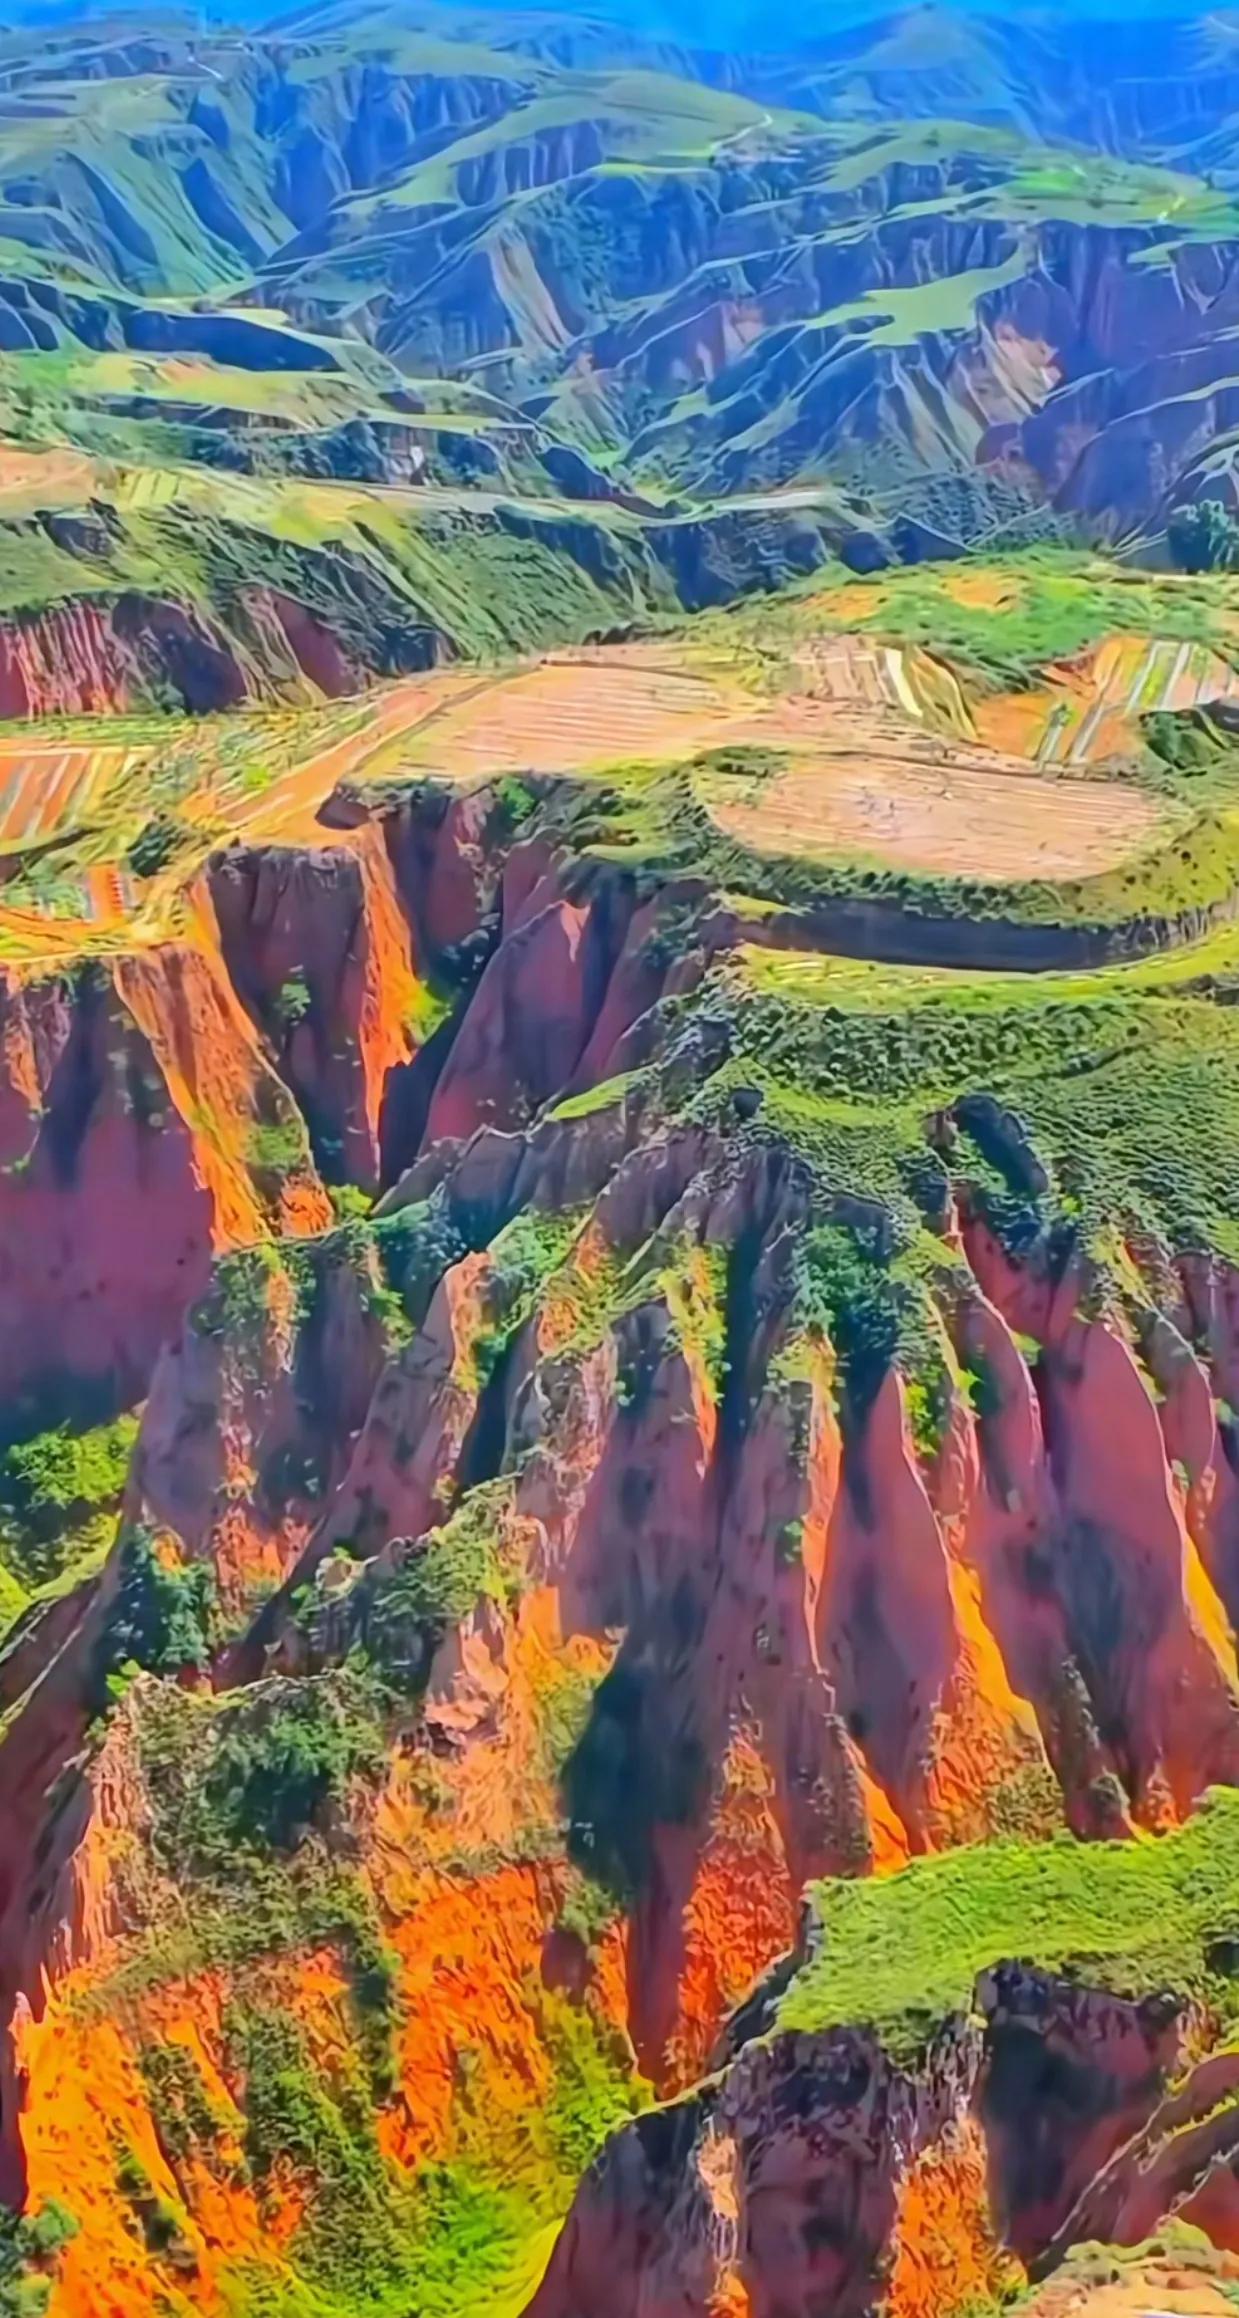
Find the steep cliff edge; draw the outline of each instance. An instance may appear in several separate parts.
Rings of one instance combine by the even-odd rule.
[[[883,1886],[817,1886],[798,1953],[749,2009],[750,2038],[695,2093],[618,2131],[589,2171],[528,2314],[530,2318],[578,2318],[578,2313],[770,2313],[959,2311],[1009,2302],[1025,2275],[1044,2276],[1074,2243],[1101,2237],[1136,2244],[1171,2213],[1194,2214],[1232,2174],[1239,2147],[1239,2059],[1233,2045],[1234,1797],[1226,1796],[1157,1847],[997,1846],[911,1867]],[[998,1961],[1004,1940],[1053,1965]]]
[[[702,811],[667,813],[663,775],[593,780],[399,781],[343,790],[279,842],[224,848],[167,897],[167,928],[82,967],[9,970],[5,1258],[24,1324],[5,1343],[13,1432],[0,1464],[0,1562],[23,1591],[0,1654],[0,2102],[6,2189],[27,2215],[13,2257],[65,2318],[321,2300],[344,2309],[603,2311],[955,2310],[1059,2261],[1079,2236],[1134,2242],[1178,2209],[1231,2244],[1226,1906],[1174,1913],[1210,1842],[1226,1867],[1230,1804],[1199,1808],[1210,1788],[1239,1786],[1233,1444],[1236,1294],[1229,1217],[1233,1007],[1192,951],[1074,978],[938,974],[787,950],[783,914],[718,883]],[[846,1976],[888,1936],[855,1905],[893,1908],[899,2003]],[[1097,1945],[1130,1903],[1126,1874],[1167,1934],[1154,1956]],[[953,1871],[997,1878],[962,1966],[942,1923],[975,1911]],[[806,1883],[820,1895],[793,1963]]]
[[[4,1175],[0,1179],[0,1283],[19,1324],[7,1336],[0,1364],[4,1393],[18,1416],[77,1384],[85,1400],[122,1407],[140,1394],[159,1345],[206,1279],[212,1247],[248,1243],[275,1230],[320,1229],[331,1213],[312,1167],[303,1127],[283,1084],[268,1064],[209,943],[191,937],[142,955],[51,972],[6,968],[2,987]]]

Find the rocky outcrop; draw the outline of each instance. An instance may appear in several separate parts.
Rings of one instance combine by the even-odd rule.
[[[250,2133],[237,2015],[294,2009],[328,2088],[365,2080],[364,2127],[415,2203],[429,2164],[511,2167],[550,2221],[601,2133],[577,2037],[635,2100],[638,2076],[666,2103],[607,2143],[553,2258],[536,2313],[855,2311],[942,2318],[956,2273],[979,2295],[1053,2261],[1082,2228],[1122,2236],[1193,2200],[1229,2229],[1230,2094],[1212,2019],[993,1957],[971,2026],[949,2019],[921,2062],[856,2021],[784,2033],[769,1969],[794,1941],[806,1881],[871,1878],[994,1837],[1171,1838],[1213,1783],[1239,1783],[1234,1494],[1225,1409],[1239,1401],[1231,1267],[1132,1238],[1116,1294],[1060,1234],[999,1232],[975,1150],[1041,1196],[1049,1179],[1016,1115],[976,1090],[908,1129],[919,1271],[890,1279],[896,1205],[841,1187],[763,1088],[761,1047],[745,1048],[736,914],[606,848],[577,855],[521,794],[419,785],[380,799],[341,790],[303,841],[215,855],[162,938],[89,968],[11,971],[4,1048],[5,1280],[29,1322],[4,1350],[28,1432],[86,1398],[145,1401],[120,1538],[99,1571],[26,1613],[0,1662],[0,2083],[8,2186],[43,2197],[61,2165],[88,2211],[74,2276],[144,2313],[176,2282],[116,2215],[117,2138],[171,2206],[204,2296],[262,2250],[261,2204],[219,2155]],[[149,2053],[192,2025],[212,2158],[199,2166]],[[55,2120],[92,2005],[106,2056],[104,2117],[69,2150]],[[299,2243],[323,2184],[277,2171],[264,2192]],[[237,1921],[219,1861],[243,1859],[262,1922]]]
[[[425,1216],[424,1189],[446,1167],[403,1282],[416,1329],[393,1354],[364,1313],[367,1272],[324,1241],[322,1271],[291,1322],[278,1285],[244,1356],[189,1329],[158,1367],[136,1468],[144,1514],[174,1532],[179,1551],[233,1573],[241,1561],[285,1577],[237,1667],[285,1662],[294,1600],[337,1556],[385,1567],[502,1474],[562,1636],[623,1637],[568,1772],[568,1808],[594,1870],[635,1891],[628,2016],[642,2064],[660,2083],[681,2084],[705,2063],[722,2015],[790,1934],[806,1877],[864,1870],[1013,1827],[1046,1832],[1061,1817],[1091,1836],[1175,1824],[1214,1781],[1239,1779],[1239,1706],[1227,1620],[1192,1541],[1156,1405],[1120,1335],[1080,1318],[1070,1290],[999,1272],[992,1242],[969,1234],[982,1277],[954,1316],[960,1340],[988,1379],[983,1413],[957,1395],[936,1454],[915,1442],[900,1374],[890,1369],[864,1414],[836,1414],[832,1347],[796,1337],[786,1257],[807,1216],[807,1187],[784,1158],[738,1158],[699,1132],[653,1138],[613,1172],[606,1114],[514,1135],[481,1130],[461,1154],[425,1162],[375,1236]],[[348,1363],[350,1391],[337,1416],[315,1387],[327,1346]],[[1010,1318],[1042,1335],[1036,1381],[993,1301],[1001,1287]],[[553,1235],[531,1312],[522,1230]],[[1093,1378],[1105,1379],[1106,1444],[1094,1447]],[[237,1444],[230,1475],[215,1445]],[[289,1491],[274,1515],[273,1476]]]
[[[230,621],[212,619],[194,605],[127,592],[108,597],[75,596],[40,611],[0,618],[0,715],[12,718],[111,713],[170,699],[194,715],[236,707],[248,700],[276,695],[291,699],[333,698],[359,689],[367,665],[341,650],[328,625],[304,603],[257,586],[232,604]]]
[[[477,935],[485,880],[476,841],[489,811],[485,798],[449,812],[433,797],[421,816],[397,811],[388,824],[365,815],[319,849],[225,853],[175,905],[179,931],[108,959],[6,968],[0,979],[0,1290],[25,1317],[0,1350],[0,1386],[27,1430],[78,1409],[125,1407],[144,1393],[156,1354],[206,1284],[212,1253],[324,1229],[332,1213],[323,1183],[374,1189],[417,1150],[433,1085],[433,1029],[444,1008],[426,984],[449,950]]]
[[[0,1354],[1,1389],[31,1430],[75,1404],[115,1409],[141,1395],[159,1346],[206,1283],[212,1249],[253,1242],[277,1230],[320,1229],[330,1213],[288,1094],[265,1058],[215,954],[191,939],[105,965],[91,963],[59,973],[9,969],[2,995],[4,1171],[0,1179],[0,1279],[8,1310],[22,1315]]]
[[[237,705],[247,694],[245,676],[225,644],[192,611],[135,597],[120,599],[114,606],[76,600],[0,624],[0,713],[9,718],[106,712],[146,703],[153,676],[165,674],[190,708],[198,712]]]
[[[346,839],[311,851],[229,851],[208,871],[207,886],[228,976],[264,1037],[305,1119],[320,1170],[326,1180],[378,1188],[381,1120],[389,1079],[409,1066],[419,1046],[419,1019],[435,1009],[419,977],[410,934],[380,824],[364,823]]]
[[[606,2318],[630,2312],[705,2314],[721,2309],[807,2313],[830,2306],[857,2318],[876,2306],[895,2224],[902,2178],[926,2147],[958,2126],[978,2061],[974,2041],[966,2034],[942,2047],[922,2082],[895,2068],[871,2038],[845,2029],[819,2037],[786,2037],[744,2052],[723,2077],[683,2102],[639,2121],[613,2141],[585,2184],[555,2249],[545,2281],[528,2306],[530,2318],[564,2318],[586,2310]]]
[[[1192,2044],[1185,2015],[1166,1998],[1130,2003],[1004,1964],[980,1978],[972,2018],[945,2021],[915,2063],[895,2064],[872,2031],[784,2032],[745,2046],[721,2073],[688,2096],[617,2133],[588,2172],[527,2318],[629,2318],[630,2312],[711,2318],[721,2311],[810,2318],[827,2307],[857,2314],[967,2308],[979,2296],[997,2298],[1019,2273],[1013,2253],[1036,2274],[1070,2244],[1101,2233],[1128,2244],[1193,2193],[1239,2132],[1232,2062],[1198,2060],[1184,2087],[1170,2087]],[[1207,2128],[1183,2130],[1193,2116],[1208,2117]]]

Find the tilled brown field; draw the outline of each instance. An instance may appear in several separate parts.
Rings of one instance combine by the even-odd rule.
[[[524,770],[553,773],[595,769],[628,759],[675,760],[725,740],[752,712],[752,701],[706,676],[675,667],[671,651],[661,655],[618,647],[544,662],[483,681],[425,718],[405,742],[394,741],[371,769],[382,774],[407,761],[458,778]]]
[[[458,667],[427,672],[326,711],[264,783],[214,764],[209,733],[176,809],[184,821],[203,825],[203,850],[229,836],[311,844],[324,835],[319,808],[341,780],[394,781],[421,773],[466,783],[494,774],[600,772],[627,760],[674,766],[725,744],[786,751],[787,768],[762,785],[704,782],[704,799],[726,832],[759,850],[857,854],[938,875],[1063,878],[1108,869],[1145,843],[1158,822],[1158,805],[1130,781],[1090,778],[1076,761],[1045,767],[1043,704],[1027,734],[1015,723],[1021,754],[999,744],[990,695],[985,742],[971,737],[973,710],[958,673],[927,655],[836,633],[799,661],[784,695],[762,694],[724,663],[697,661],[676,641],[589,648],[494,672]],[[105,827],[111,799],[125,793],[132,817],[135,774],[154,791],[164,744],[149,733],[128,747],[103,740],[96,745],[74,733],[61,744],[0,736],[0,855],[44,842],[67,825]],[[93,874],[81,877],[80,909],[61,903],[54,922],[0,901],[0,951],[20,955],[161,936],[172,897],[172,879],[145,884]],[[1125,656],[1097,656],[1102,698],[1133,677]],[[265,730],[256,721],[253,754],[261,774]],[[1177,650],[1159,680],[1186,668]]]
[[[927,734],[859,708],[804,704],[797,716],[771,722],[794,752],[793,761],[755,796],[713,800],[710,807],[721,827],[747,845],[765,851],[860,854],[928,873],[1003,880],[1073,878],[1109,869],[1139,848],[1159,824],[1157,803],[1134,786],[1120,782],[1038,776],[1024,761],[984,747]]]
[[[487,772],[590,770],[631,758],[673,761],[727,743],[787,750],[789,769],[755,795],[710,803],[722,828],[764,850],[843,851],[873,856],[936,874],[1003,878],[1079,876],[1111,867],[1141,845],[1158,823],[1157,804],[1130,782],[1037,774],[1026,757],[926,727],[912,711],[926,689],[923,672],[865,639],[834,638],[815,660],[805,690],[762,701],[720,678],[672,667],[667,649],[632,647],[556,659],[479,685],[379,753],[371,762],[372,774],[414,762],[461,779]]]

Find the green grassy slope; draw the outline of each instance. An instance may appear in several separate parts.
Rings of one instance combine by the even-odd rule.
[[[1168,410],[1183,385],[1221,395],[1211,432],[1239,424],[1224,327],[1181,292],[1199,250],[1235,235],[1234,206],[1212,182],[1212,96],[1199,125],[1200,161],[1153,113],[1130,150],[1096,152],[1071,100],[1074,34],[1059,25],[1022,50],[960,28],[965,53],[940,67],[896,42],[736,67],[726,88],[709,62],[591,26],[470,19],[432,10],[410,25],[381,10],[353,22],[318,11],[294,41],[259,32],[198,40],[138,17],[109,40],[105,75],[91,30],[9,36],[0,71],[15,95],[0,124],[0,440],[69,442],[109,460],[401,483],[410,479],[576,499],[623,491],[686,508],[798,484],[827,494],[839,536],[862,532],[868,553],[1044,533],[1077,503],[1057,450],[1057,394],[1102,372],[1122,417],[1147,345],[1166,346]],[[1156,526],[1178,461],[1199,482],[1199,444],[1166,439],[1169,470],[1089,479],[1081,499],[1105,526]],[[1086,228],[1103,257],[1096,285],[1076,261]],[[1197,62],[1171,45],[1164,58],[1170,90]],[[992,430],[1018,428],[1020,456],[996,458]],[[1160,380],[1140,374],[1141,407],[1160,408]]]
[[[1186,1827],[1164,1838],[1086,1845],[1065,1835],[1043,1844],[1000,1843],[913,1863],[894,1876],[867,1882],[834,1881],[812,1887],[812,1905],[821,1936],[820,1952],[798,1973],[779,2007],[778,2026],[789,2029],[823,2029],[841,2023],[874,2023],[896,2052],[908,2054],[952,2012],[968,2011],[977,1974],[1004,1961],[1022,1961],[1133,1997],[1163,1989],[1208,2001],[1230,2023],[1239,2020],[1236,1991],[1220,1955],[1234,1944],[1239,1867],[1239,1794],[1219,1791]]]

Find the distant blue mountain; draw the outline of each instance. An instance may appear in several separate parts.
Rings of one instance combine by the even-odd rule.
[[[488,6],[447,9],[442,13],[512,17],[535,14],[571,16],[621,26],[628,32],[672,39],[696,49],[776,52],[812,45],[865,24],[889,21],[909,12],[882,0],[823,0],[793,9],[771,9],[768,0],[554,0],[545,10],[522,0],[489,0]],[[1033,26],[1062,21],[1121,24],[1129,40],[1133,25],[1195,18],[1208,12],[1173,0],[1072,0],[1070,7],[1047,8],[1042,0],[1010,0],[1002,7],[989,0],[955,0],[942,16],[976,15],[997,24]],[[291,13],[258,0],[207,0],[198,6],[169,8],[170,19],[197,19],[204,27],[233,23],[261,26]],[[0,21],[9,25],[86,22],[132,12],[123,6],[83,8],[78,0],[28,0],[28,4],[9,5]],[[410,19],[420,20],[428,11],[411,4]]]

